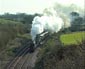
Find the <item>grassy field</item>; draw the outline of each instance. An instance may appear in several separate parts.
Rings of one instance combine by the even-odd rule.
[[[80,43],[82,39],[85,39],[85,31],[83,32],[74,32],[69,34],[65,34],[61,35],[61,38],[60,39],[63,44],[64,42],[64,45],[74,44],[78,44],[79,41]]]

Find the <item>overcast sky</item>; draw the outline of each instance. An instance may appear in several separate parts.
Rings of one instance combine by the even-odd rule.
[[[46,8],[51,6],[56,2],[57,2],[64,5],[68,5],[72,4],[72,3],[77,5],[78,6],[82,8],[84,8],[84,2],[85,0],[0,0],[0,14],[7,13],[5,12],[14,13],[20,13],[18,12],[23,13],[33,14],[36,13],[42,13],[42,11]]]

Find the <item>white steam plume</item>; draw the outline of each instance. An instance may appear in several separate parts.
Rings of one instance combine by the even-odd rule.
[[[67,19],[65,15],[64,17],[64,13],[63,16],[60,16],[54,9],[50,8],[51,9],[47,9],[47,13],[44,13],[44,15],[40,17],[38,16],[35,17],[32,22],[31,34],[33,42],[35,43],[35,41],[36,35],[37,35],[43,32],[44,31],[51,32],[49,33],[54,33],[55,31],[55,33],[59,32],[62,28],[66,28],[70,26],[70,23],[68,17]]]

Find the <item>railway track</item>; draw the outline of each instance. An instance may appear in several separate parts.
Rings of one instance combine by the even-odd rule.
[[[26,43],[28,44],[25,44],[24,48],[23,48],[18,52],[16,56],[9,64],[10,65],[6,65],[8,66],[4,69],[22,69],[23,65],[27,59],[28,57],[29,56],[25,54],[29,51],[30,40],[29,42]]]

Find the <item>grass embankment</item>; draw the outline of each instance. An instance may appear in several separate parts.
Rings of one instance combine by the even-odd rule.
[[[65,34],[61,35],[61,39],[60,37],[61,42],[65,45],[76,44],[79,42],[81,42],[82,39],[85,39],[85,32],[73,32],[75,33]]]

